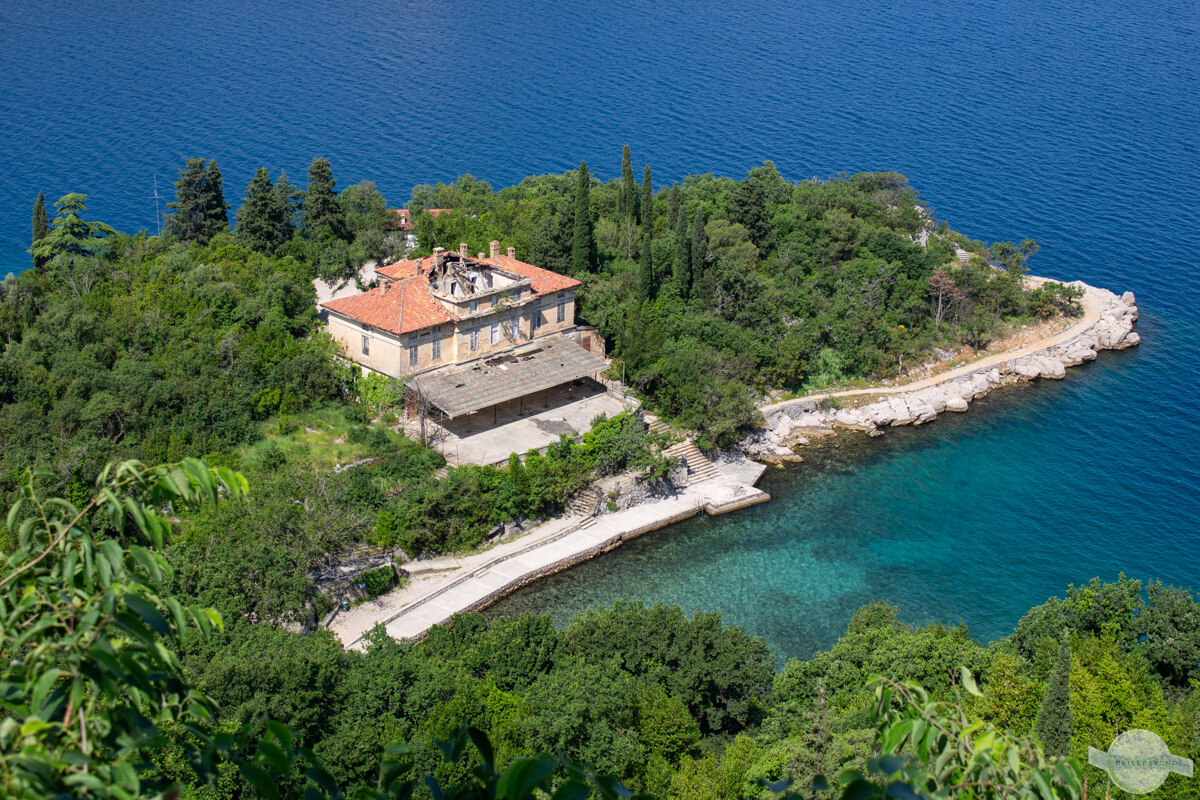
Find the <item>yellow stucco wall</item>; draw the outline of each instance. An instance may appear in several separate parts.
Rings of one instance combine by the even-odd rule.
[[[400,336],[369,327],[331,312],[327,316],[327,330],[334,339],[340,343],[347,357],[373,370],[397,377],[475,359],[506,350],[537,337],[568,330],[574,327],[574,290],[563,292],[564,316],[562,323],[557,321],[558,297],[554,295],[543,298],[540,310],[541,324],[536,332],[532,331],[533,305],[445,324],[435,329]],[[513,340],[506,335],[504,319],[519,319],[520,339]],[[432,343],[435,337],[441,340],[441,358],[434,360]],[[491,329],[494,322],[500,322],[499,342],[492,344]],[[470,332],[473,328],[478,330],[478,349],[470,350]],[[410,365],[408,349],[416,345],[418,356],[416,366]],[[362,340],[365,335],[369,340],[368,354],[362,353]]]

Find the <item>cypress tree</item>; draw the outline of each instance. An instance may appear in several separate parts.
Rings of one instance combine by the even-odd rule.
[[[243,203],[236,215],[238,235],[254,250],[265,253],[271,253],[283,242],[282,231],[284,212],[277,189],[272,183],[266,168],[258,168],[246,191]]]
[[[654,218],[653,195],[653,189],[651,173],[651,168],[648,164],[645,166],[642,187],[641,203],[640,206],[643,226],[648,229],[652,229]]]
[[[655,282],[652,255],[652,236],[649,227],[644,227],[639,266],[639,287],[640,295],[643,300],[651,300],[655,295]]]
[[[1069,642],[1069,632],[1064,628],[1059,657],[1047,680],[1044,698],[1036,719],[1035,732],[1042,744],[1046,756],[1069,756],[1073,726],[1073,718],[1071,710],[1069,686],[1071,666],[1071,656]]]
[[[676,212],[675,245],[673,265],[673,280],[681,297],[685,299],[689,296],[691,287],[691,243],[688,236],[688,221],[685,214]]]
[[[303,201],[303,228],[306,237],[311,239],[321,236],[325,230],[339,238],[345,238],[345,228],[341,205],[335,190],[335,181],[333,177],[330,162],[324,158],[314,158],[308,169],[308,182]]]
[[[626,144],[623,148],[622,165],[621,193],[619,200],[620,210],[626,219],[634,219],[637,215],[636,185],[634,178],[631,160],[630,147]]]
[[[40,190],[33,207],[32,226],[32,234],[31,247],[40,240],[45,238],[49,230],[44,195]],[[46,260],[34,255],[33,262],[36,270],[40,270],[45,266]]]
[[[673,184],[669,192],[667,226],[667,230],[676,230],[680,211],[681,199],[678,185]]]
[[[572,267],[577,275],[591,271],[593,260],[593,236],[590,201],[590,177],[586,163],[581,161],[579,169],[575,197],[574,224],[572,244]]]
[[[696,283],[705,269],[707,257],[707,240],[703,210],[698,209],[693,220],[691,243],[691,276],[692,286]]]

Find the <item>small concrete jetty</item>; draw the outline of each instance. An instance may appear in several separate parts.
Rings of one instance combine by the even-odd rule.
[[[524,535],[472,555],[410,562],[404,566],[412,578],[406,586],[339,614],[327,625],[349,649],[364,649],[366,633],[380,623],[392,638],[421,639],[431,627],[449,620],[454,614],[482,609],[524,585],[618,547],[622,542],[699,514],[721,515],[771,499],[754,485],[766,469],[765,465],[743,459],[715,465],[697,454],[688,453],[689,481],[672,496],[648,501],[612,513],[567,516],[553,519]]]

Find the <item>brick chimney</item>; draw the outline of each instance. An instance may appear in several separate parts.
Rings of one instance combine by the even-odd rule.
[[[433,266],[438,266],[441,264],[445,250],[441,247],[433,247]]]
[[[490,258],[497,258],[500,253],[500,244],[498,240],[493,240],[489,242],[490,252]]]
[[[516,251],[514,246],[509,246],[507,249],[507,254],[509,258],[515,259],[515,253]]]
[[[485,259],[485,253],[481,252],[480,251],[477,255],[477,260],[481,261]]]
[[[460,243],[459,251],[460,255],[465,258],[470,258],[469,246],[465,241]]]

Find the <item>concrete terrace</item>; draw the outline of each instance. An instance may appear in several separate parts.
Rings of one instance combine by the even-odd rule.
[[[573,439],[590,429],[592,420],[601,413],[611,417],[628,410],[624,402],[593,381],[584,379],[501,404],[454,420],[429,421],[426,425],[435,431],[433,446],[440,451],[451,465],[475,464],[480,465],[505,463],[512,452],[523,454],[530,449],[543,449],[565,434]],[[410,420],[406,422],[406,432],[411,437],[419,436],[417,422]]]
[[[595,517],[562,517],[550,521],[519,538],[495,546],[484,552],[464,557],[449,557],[413,562],[404,567],[414,576],[408,585],[336,616],[329,626],[347,648],[363,649],[363,635],[382,622],[389,637],[415,639],[423,637],[430,627],[446,621],[455,614],[484,608],[519,587],[619,546],[623,541],[705,512],[715,516],[769,500],[769,495],[753,486],[766,467],[746,460],[717,466],[717,476],[688,485],[672,497],[648,502],[628,509]]]

